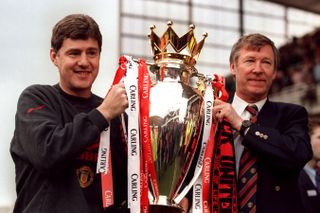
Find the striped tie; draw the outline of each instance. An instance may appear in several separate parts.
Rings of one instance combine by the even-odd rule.
[[[256,202],[257,176],[256,161],[256,157],[251,151],[246,148],[244,148],[240,161],[239,169],[238,182],[239,204],[240,209],[239,213],[245,213],[249,212],[252,213],[256,212]],[[257,119],[258,109],[256,105],[249,105],[245,108],[251,115],[250,121],[254,123]]]

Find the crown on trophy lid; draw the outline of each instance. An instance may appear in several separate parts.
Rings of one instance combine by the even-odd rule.
[[[152,32],[147,36],[149,36],[155,61],[158,62],[162,60],[169,59],[175,59],[180,60],[184,63],[190,65],[195,65],[199,55],[204,43],[206,36],[207,38],[207,33],[203,33],[203,38],[197,44],[194,34],[193,29],[194,31],[195,27],[192,23],[189,27],[189,31],[181,37],[178,36],[172,28],[173,22],[169,20],[167,24],[168,26],[167,30],[164,33],[160,39],[154,31],[155,27],[153,24],[150,28]]]

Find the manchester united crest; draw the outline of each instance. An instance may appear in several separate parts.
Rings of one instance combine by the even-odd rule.
[[[82,188],[85,188],[89,186],[93,181],[94,177],[94,173],[90,167],[88,166],[82,166],[81,168],[77,169],[77,174],[79,183]]]

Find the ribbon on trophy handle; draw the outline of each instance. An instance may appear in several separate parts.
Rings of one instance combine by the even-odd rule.
[[[146,65],[144,60],[139,61],[138,85],[138,89],[140,108],[140,131],[141,135],[142,159],[148,159],[148,142],[150,141],[149,120],[150,102],[149,98],[150,92],[150,86],[151,82]],[[141,169],[141,212],[148,212],[149,208],[148,204],[148,169],[149,167],[148,160],[143,160],[141,164],[140,163]]]
[[[132,58],[128,57],[127,65],[126,76],[124,80],[125,87],[128,98],[128,107],[126,110],[128,117],[128,155],[128,193],[128,207],[132,213],[140,213],[141,203],[141,195],[140,197],[141,189],[140,185],[141,183],[141,161],[140,163],[141,158],[140,156],[141,154],[139,122],[139,115],[140,111],[139,107],[138,86],[137,80],[138,76],[138,68]]]
[[[211,199],[211,185],[212,177],[211,175],[212,171],[212,167],[216,165],[214,164],[217,163],[213,160],[214,150],[218,147],[216,147],[219,142],[218,141],[222,139],[221,138],[217,138],[217,143],[216,142],[216,135],[219,131],[219,127],[215,120],[212,117],[213,121],[213,122],[211,126],[210,136],[209,138],[207,147],[203,164],[202,174],[203,180],[202,179],[203,191],[203,200],[202,204],[203,210],[204,213],[211,213],[212,206],[213,204],[210,199]],[[214,89],[215,93],[213,98],[219,98],[220,100],[227,101],[229,97],[227,91],[225,90],[224,83],[224,78],[219,76],[215,74],[213,79],[212,82],[212,87],[216,89]]]
[[[213,153],[215,145],[215,136],[217,125],[215,122],[212,122],[209,139],[208,140],[207,147],[205,152],[205,156],[203,161],[202,176],[202,185],[203,189],[202,194],[202,207],[203,213],[210,213],[211,211],[210,200],[211,180],[211,172],[213,163],[212,160]]]
[[[193,185],[193,193],[192,212],[195,213],[202,213],[203,211],[203,189],[204,191],[203,184],[203,178],[202,171],[204,159],[206,159],[205,156],[207,145],[209,138],[211,130],[212,122],[212,109],[214,104],[213,101],[213,90],[211,85],[211,82],[207,83],[207,84],[204,96],[204,118],[203,123],[204,121],[202,140],[199,156],[197,162],[194,173],[194,178],[196,178],[196,180],[194,184]]]
[[[139,100],[139,105],[135,106],[139,111],[139,121],[138,126],[134,125],[141,131],[137,131],[138,135],[140,132],[141,136],[139,139],[139,146],[138,143],[138,138],[136,139],[138,144],[132,144],[140,151],[139,160],[137,157],[133,158],[128,157],[128,205],[131,212],[140,212],[149,213],[148,185],[150,176],[151,187],[156,201],[158,201],[159,193],[152,153],[149,123],[150,99],[150,95],[151,81],[145,60],[141,59],[135,62],[131,57],[127,57],[128,62],[126,71],[125,86],[128,88],[127,93],[129,97],[129,110],[134,101]],[[135,186],[136,185],[129,182],[130,178],[138,173],[130,172],[132,166],[137,166],[139,161],[140,169],[140,179],[137,190],[141,192],[136,194],[132,191]],[[131,123],[137,121],[128,119],[128,148],[130,143],[137,143],[132,140],[132,136],[129,136]],[[128,112],[128,117],[130,117],[130,112]],[[129,201],[131,198],[131,205]],[[134,100],[131,98],[135,97]],[[131,190],[131,196],[130,193],[130,188]]]
[[[201,175],[200,175],[202,182],[199,182],[199,169],[198,171],[190,182],[180,194],[175,198],[175,202],[179,203],[193,185],[194,187],[192,212],[200,212],[211,213],[213,203],[211,201],[211,183],[212,185],[211,176],[212,168],[215,163],[213,160],[214,151],[216,148],[215,138],[219,128],[218,124],[214,121],[212,113],[212,108],[214,104],[213,99],[218,98],[226,102],[228,98],[228,94],[224,87],[224,81],[223,77],[219,77],[218,75],[214,75],[214,79],[212,81],[212,88],[207,85],[206,93],[211,95],[209,96],[205,96],[205,101],[204,110],[205,118],[204,120],[205,124],[200,155],[199,159],[203,159],[201,167]],[[202,162],[198,160],[198,166]],[[210,104],[210,99],[212,103],[212,107]],[[221,140],[221,137],[216,139]],[[213,93],[211,92],[213,87]]]
[[[124,131],[128,146],[128,206],[131,212],[139,213],[142,212],[146,213],[149,212],[148,187],[149,179],[150,178],[151,187],[155,197],[155,201],[158,201],[159,193],[151,148],[149,121],[150,99],[150,92],[151,82],[147,67],[145,60],[141,59],[137,61],[128,56],[121,56],[119,60],[120,65],[114,78],[113,85],[123,81],[125,85],[126,91],[128,96],[129,106],[126,112],[128,115],[128,126],[127,137]],[[113,204],[112,171],[112,166],[110,150],[110,127],[101,133],[97,169],[97,173],[101,173],[102,177],[102,189],[103,205],[105,208]],[[122,115],[122,130],[126,131],[124,120]],[[107,162],[105,163],[104,158],[109,155]],[[104,202],[110,200],[110,195],[112,195],[112,202]]]
[[[140,121],[141,139],[141,143],[143,154],[143,165],[142,169],[143,169],[142,175],[143,179],[142,186],[142,195],[141,193],[142,201],[142,211],[145,212],[146,208],[148,211],[148,206],[149,202],[148,197],[148,182],[150,177],[151,188],[154,196],[155,202],[157,202],[159,198],[159,192],[156,174],[152,152],[150,128],[150,121],[149,117],[150,107],[150,95],[151,81],[150,77],[145,60],[141,59],[139,61],[138,90],[139,92],[140,108]]]
[[[210,213],[211,211],[210,201],[211,179],[211,172],[213,164],[212,159],[215,147],[215,135],[217,131],[217,124],[213,118],[212,111],[214,104],[215,97],[227,102],[228,94],[224,87],[224,78],[214,74],[214,78],[211,82],[211,85],[206,87],[206,92],[204,98],[204,118],[204,126],[201,150],[199,156],[197,167],[201,166],[201,174],[198,178],[194,185],[193,196],[193,207],[192,205],[193,212],[204,213]]]
[[[110,148],[110,126],[107,128],[101,133],[100,138],[97,167],[97,173],[101,173],[101,183],[103,203],[103,207],[108,207],[114,204],[114,196],[113,185],[112,170],[112,166]]]
[[[185,197],[189,190],[194,186],[193,195],[193,199],[192,212],[211,212],[211,203],[210,199],[211,183],[211,172],[213,163],[212,159],[215,147],[215,135],[217,131],[218,125],[214,121],[212,113],[212,106],[213,108],[215,97],[227,102],[228,94],[224,87],[224,78],[219,76],[215,74],[210,86],[207,85],[204,98],[204,125],[202,141],[200,152],[193,178],[189,183],[178,196],[175,197],[174,201],[178,203]]]
[[[202,185],[203,189],[202,194],[202,212],[205,213],[210,213],[211,211],[210,200],[211,178],[211,172],[213,164],[212,157],[214,152],[215,142],[215,136],[217,128],[217,124],[213,118],[213,116],[211,113],[211,120],[209,120],[213,123],[211,125],[210,134],[205,152],[203,161],[202,174]],[[214,93],[211,98],[214,100],[218,97],[222,100],[227,100],[228,96],[227,92],[224,88],[223,78],[221,78],[217,75],[215,73],[214,78],[211,82],[212,89],[213,87],[214,89]],[[212,106],[211,109],[212,111]]]
[[[96,173],[100,173],[101,175],[101,181],[102,195],[103,207],[106,208],[114,204],[114,196],[113,183],[112,168],[112,164],[110,148],[110,124],[108,128],[101,132],[100,139],[98,155]],[[120,57],[119,62],[121,65],[117,70],[112,85],[118,84],[123,78],[124,74],[125,76],[126,68],[122,65],[126,64],[126,59],[124,56]],[[121,128],[124,130],[125,132],[125,128]]]

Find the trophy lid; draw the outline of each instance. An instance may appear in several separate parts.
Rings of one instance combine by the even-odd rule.
[[[189,31],[184,35],[180,37],[176,34],[172,27],[173,23],[172,21],[168,21],[167,25],[168,27],[160,39],[154,31],[155,25],[150,26],[151,31],[148,36],[150,40],[155,62],[158,63],[164,61],[170,61],[174,60],[178,62],[193,66],[195,65],[199,55],[204,43],[206,36],[207,38],[207,33],[203,33],[203,38],[197,43],[193,30],[196,28],[192,23],[189,27]]]

